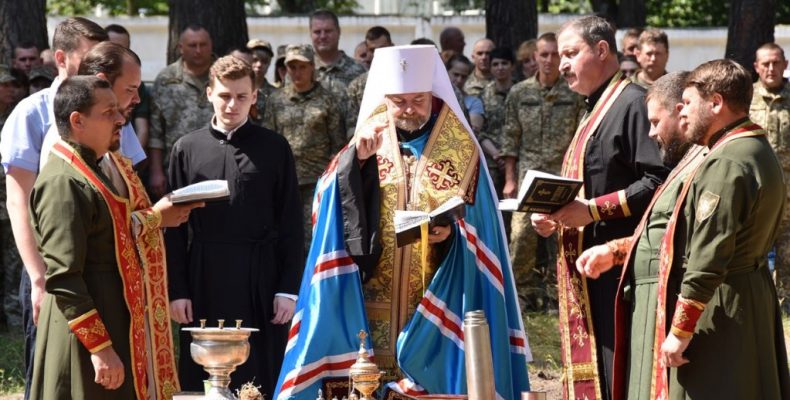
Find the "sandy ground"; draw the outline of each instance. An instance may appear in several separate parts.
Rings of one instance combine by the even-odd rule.
[[[547,400],[562,399],[559,371],[537,370],[532,369],[529,373],[531,390],[534,392],[547,392]]]

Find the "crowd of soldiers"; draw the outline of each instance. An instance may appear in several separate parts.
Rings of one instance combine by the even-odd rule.
[[[500,197],[515,197],[523,176],[530,169],[559,174],[563,156],[586,109],[584,97],[571,91],[559,71],[560,58],[555,34],[545,33],[520,45],[515,51],[483,37],[473,43],[470,60],[464,56],[465,34],[455,26],[442,30],[438,46],[460,102],[485,154],[490,173]],[[331,158],[353,136],[370,65],[378,48],[394,45],[388,29],[378,26],[370,28],[351,56],[338,48],[341,28],[336,14],[320,9],[309,18],[310,44],[271,45],[268,40],[254,39],[228,52],[250,64],[255,72],[258,102],[249,110],[249,119],[286,137],[294,154],[304,214],[305,247],[309,246],[314,185]],[[147,160],[136,166],[150,193],[157,198],[168,192],[167,171],[170,151],[179,137],[205,126],[214,113],[206,95],[209,69],[216,58],[210,33],[200,25],[188,25],[180,34],[178,46],[181,57],[161,71],[149,89],[141,84],[131,119],[141,146],[146,149]],[[526,214],[516,213],[506,223],[519,296],[523,309],[542,310],[556,308],[554,277],[557,248],[555,237],[543,238],[535,233]],[[781,47],[769,43],[758,49],[754,66],[759,76],[755,85],[750,117],[768,131],[769,138],[784,167],[786,176],[790,176],[790,83],[782,76],[788,62]],[[52,52],[28,43],[16,44],[11,66],[0,66],[0,129],[17,102],[40,89],[49,87],[56,75]],[[647,88],[666,72],[670,44],[666,34],[658,29],[632,30],[626,31],[621,44],[620,68],[636,83]],[[5,208],[5,183],[0,210],[0,250],[2,307],[0,320],[13,327],[22,324],[17,291],[22,267]],[[781,301],[785,299],[790,285],[790,212],[786,212],[775,250],[775,271]],[[105,28],[111,40],[128,48],[131,35],[123,26],[112,24]],[[265,76],[274,60],[274,82],[269,82]],[[411,44],[435,44],[422,37]]]

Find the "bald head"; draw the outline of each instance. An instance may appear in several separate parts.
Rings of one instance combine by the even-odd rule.
[[[495,47],[494,42],[486,38],[477,40],[474,44],[472,54],[472,60],[475,66],[476,73],[486,76],[490,75],[490,53]]]

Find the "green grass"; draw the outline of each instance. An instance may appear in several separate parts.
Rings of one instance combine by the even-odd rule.
[[[529,339],[529,343],[533,354],[533,361],[532,366],[539,369],[559,370],[561,365],[560,338],[558,327],[558,318],[556,314],[550,314],[535,312],[529,312],[524,315],[525,329]]]
[[[0,396],[18,393],[24,391],[24,363],[23,359],[24,351],[24,338],[21,332],[0,332]]]
[[[559,371],[561,363],[560,342],[557,325],[558,317],[554,314],[531,312],[524,315],[524,321],[534,359],[532,366],[539,370]],[[23,392],[24,387],[23,375],[23,353],[24,341],[21,333],[0,332],[0,396]],[[784,330],[786,338],[790,338],[790,317],[784,317],[783,322]],[[790,351],[790,342],[787,347]]]

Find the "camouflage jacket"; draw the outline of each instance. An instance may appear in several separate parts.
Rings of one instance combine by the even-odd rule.
[[[496,83],[493,81],[486,85],[481,93],[480,98],[483,103],[485,112],[485,117],[486,121],[483,129],[478,136],[478,140],[481,142],[485,139],[489,139],[499,147],[501,140],[501,134],[505,118],[505,102],[510,89],[503,91],[497,90]]]
[[[505,156],[517,157],[518,161],[519,182],[528,169],[536,169],[551,173],[560,173],[564,154],[585,111],[583,97],[570,90],[566,81],[560,78],[552,88],[542,88],[536,77],[532,77],[513,86],[510,91],[506,100],[505,120],[500,139],[501,152]]]
[[[477,77],[474,71],[473,71],[468,78],[464,86],[464,93],[467,95],[476,96],[480,96],[483,90],[487,84],[493,81],[493,78],[486,79]]]
[[[268,98],[272,95],[277,88],[268,82],[268,80],[264,80],[262,87],[258,89],[256,103],[250,111],[250,118],[252,122],[258,125],[262,125],[264,111],[265,107],[268,102]]]
[[[338,60],[331,64],[326,64],[322,63],[318,56],[315,57],[316,77],[316,81],[322,81],[328,78],[331,78],[342,82],[346,87],[358,76],[365,72],[365,68],[361,65],[357,63],[350,57],[341,51],[341,56]]]
[[[175,142],[183,135],[208,125],[213,115],[213,108],[206,95],[206,88],[208,81],[208,74],[201,77],[192,76],[184,71],[182,62],[179,58],[177,61],[169,65],[159,73],[155,80],[152,92],[152,102],[150,126],[149,148],[162,149],[165,166],[169,157],[169,152]]]
[[[652,84],[642,79],[642,76],[647,73],[640,69],[635,72],[630,78],[632,82],[646,89],[651,88]],[[668,72],[665,70],[663,75],[662,76],[667,74]]]
[[[785,80],[783,87],[779,92],[773,93],[768,91],[759,80],[754,85],[753,95],[750,109],[750,118],[765,129],[770,143],[777,155],[786,175],[790,170],[790,82]],[[785,179],[790,179],[787,175]]]
[[[0,220],[7,221],[9,218],[6,207],[6,177],[5,173],[4,168],[0,167]],[[4,112],[0,112],[0,131],[1,131],[8,117],[16,105],[12,105]]]
[[[316,182],[335,153],[346,144],[346,134],[344,117],[341,108],[332,93],[319,84],[314,85],[313,89],[300,94],[294,90],[293,85],[289,84],[273,93],[269,98],[269,104],[264,111],[263,126],[281,134],[288,140],[294,155],[299,185],[308,185]]]
[[[347,92],[348,92],[348,104],[347,119],[348,135],[349,137],[353,136],[361,104],[363,97],[367,79],[368,72],[365,72],[356,78],[349,84]]]

